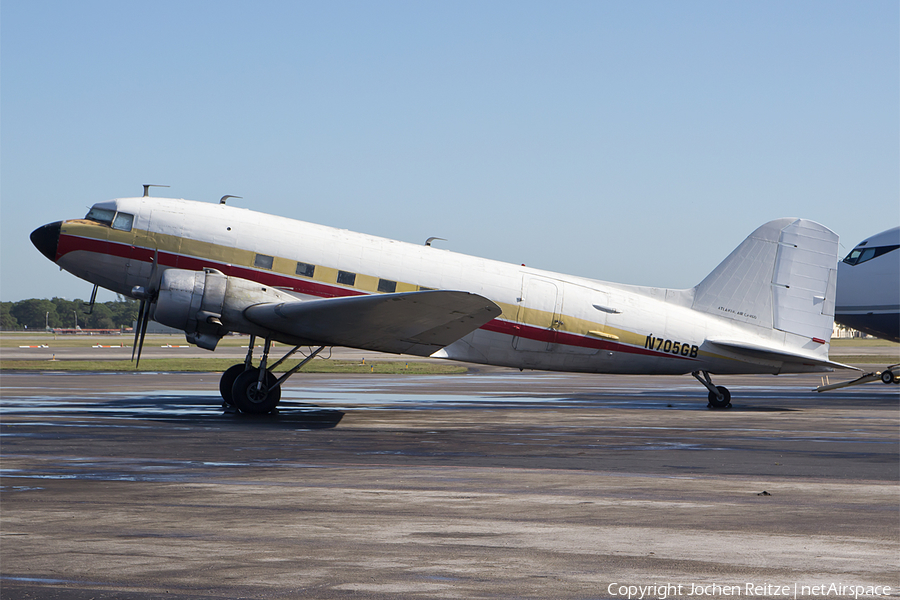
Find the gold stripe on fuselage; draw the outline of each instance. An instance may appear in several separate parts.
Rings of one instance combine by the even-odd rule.
[[[295,280],[309,280],[328,285],[336,285],[339,269],[315,264],[314,276],[310,278],[296,273],[297,260],[274,256],[272,269],[263,270],[254,265],[257,253],[239,248],[167,234],[137,229],[127,232],[94,222],[80,219],[65,221],[62,228],[63,234],[146,248],[172,254],[265,272],[273,272]],[[554,327],[558,332],[597,338],[591,331],[601,331],[606,335],[618,337],[618,343],[641,346],[644,342],[645,337],[629,331],[566,315]],[[559,316],[553,312],[528,308],[517,321],[518,305],[497,302],[503,312],[498,318],[548,330],[554,318]],[[371,293],[378,293],[379,276],[357,273],[355,284],[349,287]],[[408,292],[420,290],[420,285],[407,282],[396,282],[396,292]]]

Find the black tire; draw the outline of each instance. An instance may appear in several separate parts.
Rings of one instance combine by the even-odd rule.
[[[262,391],[258,389],[259,373],[259,368],[252,368],[238,375],[232,387],[232,393],[234,404],[242,413],[251,414],[267,414],[275,408],[280,399],[280,386],[273,387],[277,379],[272,373],[267,371]]]
[[[225,404],[234,406],[233,395],[233,386],[237,377],[246,370],[245,364],[241,363],[229,367],[222,375],[219,385],[219,390]]]
[[[891,370],[887,370],[881,373],[881,381],[886,384],[894,383],[894,376]]]
[[[708,407],[712,409],[723,409],[731,407],[730,398],[730,391],[726,388],[722,386],[716,386],[716,388],[723,396],[721,401],[715,393],[709,391],[708,398],[709,403]]]

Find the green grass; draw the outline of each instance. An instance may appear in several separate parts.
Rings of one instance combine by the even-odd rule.
[[[152,372],[221,372],[240,361],[232,359],[195,358],[191,359],[143,359],[136,370],[133,362],[124,360],[100,361],[68,360],[6,360],[0,361],[0,370],[47,371]],[[391,361],[377,361],[363,364],[355,361],[313,360],[302,368],[300,372],[311,373],[403,374],[460,374],[468,372],[466,367],[450,363]],[[289,361],[277,367],[276,372],[286,371],[296,365],[298,361]]]
[[[317,359],[305,366],[301,371],[316,373],[445,374],[464,373],[467,369],[452,363],[381,361],[363,364],[354,361],[322,360]],[[852,365],[900,362],[900,344],[878,339],[836,338],[831,340],[830,360]],[[40,332],[3,332],[0,336],[0,348],[17,348],[21,345],[36,345],[45,344],[53,348],[88,348],[96,344],[132,346],[133,338],[129,335],[108,336],[62,335]],[[0,370],[105,371],[134,371],[133,362],[124,360],[61,360],[57,361],[13,360],[0,360]],[[221,372],[238,361],[232,359],[209,358],[192,358],[188,359],[143,359],[139,371],[162,371]],[[147,336],[147,344],[162,345],[186,345],[183,335],[152,334]],[[239,347],[248,345],[249,336],[226,336],[219,343],[219,347]],[[872,354],[842,354],[841,349],[872,349]],[[277,370],[284,371],[295,365],[297,361],[289,361]],[[277,343],[275,347],[285,347]]]
[[[0,348],[17,348],[21,345],[45,345],[58,348],[88,348],[98,344],[107,345],[117,345],[121,344],[127,347],[132,347],[134,339],[132,334],[112,335],[56,335],[48,333],[3,332],[0,336]],[[147,334],[145,344],[158,344],[187,345],[184,335]],[[219,341],[219,347],[237,347],[249,345],[249,336],[226,336]],[[261,345],[262,341],[257,339],[257,345]],[[282,344],[273,344],[277,347],[282,347]]]
[[[832,338],[830,344],[831,349],[848,348],[863,348],[886,347],[894,347],[900,349],[900,344],[886,340],[874,338],[868,338],[864,339],[858,338]]]
[[[891,355],[836,355],[830,354],[829,359],[834,362],[851,365],[880,365],[885,366],[892,364],[900,363],[900,357]]]
[[[21,345],[38,345],[43,344],[60,348],[79,348],[90,347],[97,344],[110,345],[122,344],[128,347],[133,346],[133,334],[113,335],[57,335],[41,332],[1,332],[0,337],[0,348],[16,348]],[[900,351],[900,344],[876,338],[832,338],[831,348],[837,350],[841,348],[877,348],[894,347]],[[147,334],[146,343],[180,345],[187,344],[183,335]],[[249,342],[249,336],[224,336],[219,343],[219,347],[235,347],[246,346]],[[262,341],[257,339],[257,345],[261,345]],[[276,347],[284,345],[275,344]]]

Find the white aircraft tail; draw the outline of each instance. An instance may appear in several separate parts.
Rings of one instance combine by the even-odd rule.
[[[811,339],[827,347],[833,329],[838,251],[838,235],[825,227],[810,220],[785,218],[772,221],[758,228],[694,289],[693,309],[763,328],[774,329]]]

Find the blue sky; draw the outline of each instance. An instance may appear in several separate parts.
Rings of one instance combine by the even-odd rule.
[[[169,184],[159,195],[214,202],[225,193],[244,197],[234,205],[416,243],[434,235],[449,239],[442,248],[610,281],[678,288],[694,286],[759,224],[774,218],[797,215],[819,221],[840,234],[845,253],[864,238],[900,223],[900,10],[896,1],[836,2],[432,2],[201,2],[64,2],[4,0],[0,8],[0,300],[58,296],[87,298],[91,285],[57,269],[30,245],[27,235],[42,223],[82,216],[94,201],[140,195],[142,183]]]

